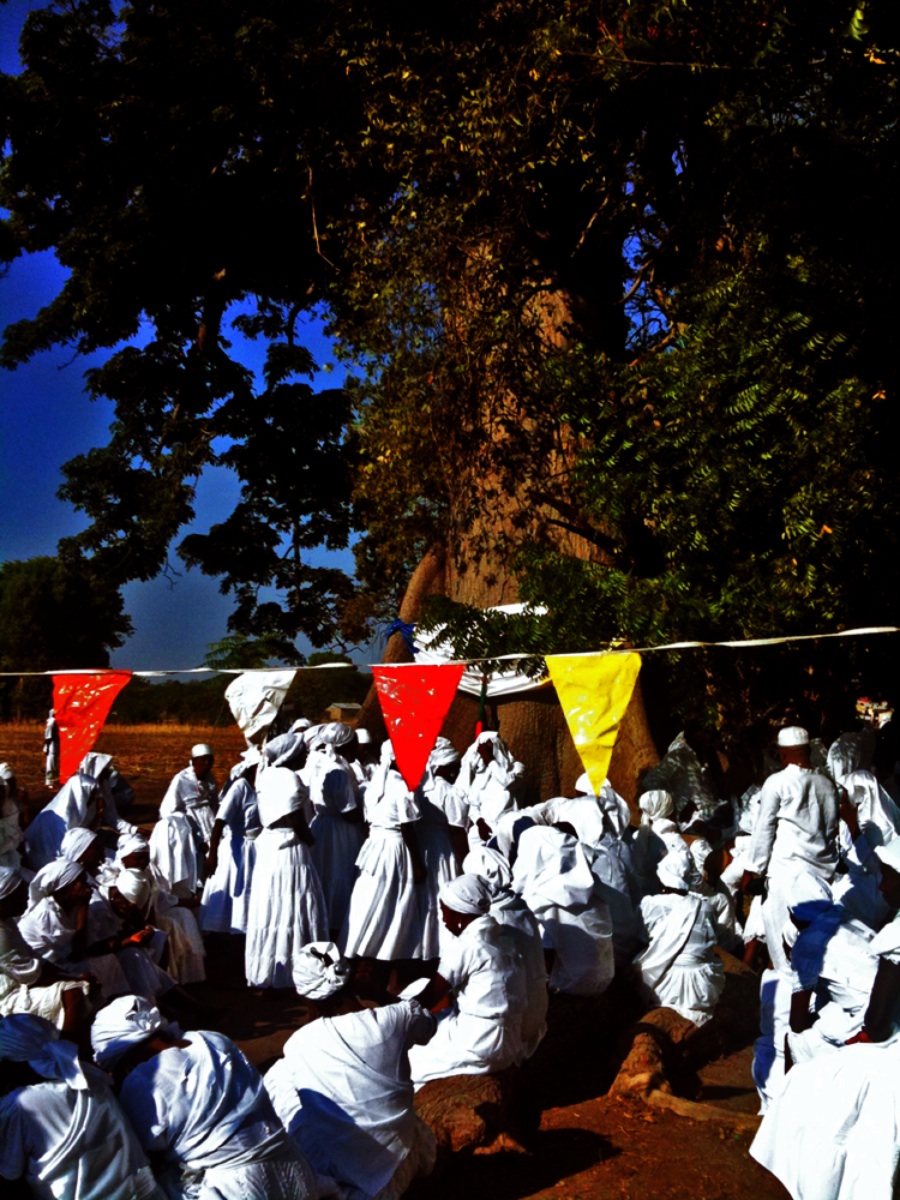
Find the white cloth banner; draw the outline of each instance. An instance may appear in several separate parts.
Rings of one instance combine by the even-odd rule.
[[[507,696],[546,687],[550,683],[546,675],[534,679],[517,671],[512,662],[508,668],[489,675],[486,695],[489,699]],[[438,665],[459,661],[450,642],[443,640],[443,625],[429,632],[416,628],[413,640],[417,648],[415,658],[416,663]],[[480,698],[482,686],[482,672],[475,666],[464,671],[458,690]],[[484,611],[517,615],[529,609],[525,604],[518,603],[493,607]],[[538,615],[544,615],[547,610],[542,607],[533,607],[529,610]]]
[[[243,672],[226,688],[225,695],[235,719],[249,745],[268,729],[278,712],[296,675],[296,670],[260,670]]]

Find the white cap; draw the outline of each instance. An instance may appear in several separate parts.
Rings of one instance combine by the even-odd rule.
[[[356,731],[357,740],[359,745],[371,745],[373,741],[373,738],[367,729],[357,728]]]
[[[809,735],[807,730],[798,726],[784,727],[779,731],[776,744],[780,747],[796,747],[809,745]]]
[[[193,746],[191,752],[191,758],[193,759],[203,757],[214,757],[214,753],[212,748],[210,745],[203,743],[198,743]]]

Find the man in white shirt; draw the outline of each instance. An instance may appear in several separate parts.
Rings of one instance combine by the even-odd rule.
[[[837,838],[839,818],[839,799],[837,789],[830,779],[811,768],[808,731],[800,727],[787,727],[779,731],[777,746],[783,769],[769,777],[762,786],[758,813],[742,884],[744,888],[753,876],[766,877],[767,897],[762,909],[769,954],[776,969],[789,970],[780,935],[788,914],[785,897],[789,885],[799,872],[807,872],[830,882],[834,876],[838,860]]]

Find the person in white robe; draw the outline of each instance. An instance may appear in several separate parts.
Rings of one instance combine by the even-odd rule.
[[[206,876],[200,910],[200,923],[204,932],[242,934],[246,932],[248,906],[256,855],[255,841],[261,828],[256,791],[254,786],[258,764],[256,756],[246,756],[231,770],[229,783],[224,790],[216,812],[205,869]]]
[[[715,953],[716,937],[706,900],[689,892],[691,865],[687,848],[683,846],[669,852],[656,869],[662,894],[645,897],[640,903],[639,914],[647,947],[634,959],[647,1007],[668,1007],[699,1026],[710,1020],[725,983],[724,968]]]
[[[753,876],[766,877],[767,894],[762,910],[768,952],[775,968],[787,970],[781,935],[788,914],[786,896],[793,878],[800,870],[807,870],[829,883],[834,876],[838,860],[837,844],[839,801],[836,788],[829,778],[813,769],[810,762],[809,735],[805,729],[795,726],[778,731],[778,749],[784,768],[767,778],[762,787],[759,810],[742,883],[743,891]]]
[[[741,957],[744,949],[736,906],[730,890],[721,882],[721,866],[724,860],[724,851],[721,846],[713,847],[706,838],[697,838],[688,846],[694,869],[690,883],[690,890],[703,897],[707,902],[719,946],[729,953]]]
[[[656,867],[671,850],[686,846],[674,816],[675,810],[673,797],[667,792],[660,789],[652,789],[645,792],[639,797],[638,804],[641,811],[641,822],[631,842],[632,855],[636,884],[640,897],[654,894],[657,890]]]
[[[609,985],[615,973],[612,922],[608,905],[600,898],[596,880],[584,851],[577,838],[557,828],[536,825],[520,834],[513,872],[512,887],[521,896],[540,924],[546,956],[550,964],[550,990],[571,995],[600,995]]]
[[[501,817],[506,813],[516,808],[516,793],[524,776],[524,765],[516,761],[498,732],[486,731],[479,735],[462,757],[456,785],[465,793],[470,812],[469,842],[471,847],[488,842]]]
[[[419,891],[423,942],[423,957],[427,959],[440,957],[442,926],[438,897],[441,886],[461,873],[461,864],[468,849],[466,830],[468,823],[468,805],[463,791],[454,785],[461,757],[447,738],[439,737],[429,757],[424,777],[415,797],[422,816],[415,829],[427,874],[426,881]]]
[[[164,1200],[144,1155],[101,1070],[79,1061],[76,1045],[60,1039],[57,1029],[37,1016],[19,1015],[0,1018],[0,1061],[3,1065],[0,1105],[0,1178],[11,1181],[24,1178],[33,1196],[45,1200]]]
[[[38,813],[26,831],[25,858],[31,869],[37,871],[58,857],[63,837],[70,828],[80,827],[98,829],[101,822],[101,786],[93,777],[78,773],[69,779],[56,796]]]
[[[294,1033],[284,1046],[283,1057],[265,1074],[264,1083],[279,1117],[318,1174],[336,1181],[345,1200],[393,1200],[405,1191],[413,1179],[431,1173],[436,1153],[434,1134],[415,1114],[409,1059],[410,1047],[427,1043],[435,1032],[436,1019],[415,1000],[402,1000],[389,1006],[317,1019]],[[333,987],[342,988],[341,976],[305,986],[321,998]]]
[[[427,1045],[412,1046],[409,1053],[412,1079],[417,1090],[429,1080],[460,1074],[489,1074],[499,1072],[523,1060],[522,1020],[527,1004],[526,969],[513,941],[490,915],[490,887],[481,876],[461,875],[444,885],[440,894],[442,917],[451,937],[446,940],[437,974],[418,997],[422,1006],[434,1010],[446,997],[452,997],[452,1004],[438,1014],[437,1032]]]
[[[216,1032],[194,1031],[181,1037],[169,1029],[158,1010],[137,996],[125,996],[98,1012],[91,1033],[96,1062],[120,1081],[120,1103],[146,1153],[164,1165],[157,1175],[171,1200],[316,1200],[317,1189],[313,1173],[275,1114],[259,1074],[230,1039]]]
[[[139,835],[128,835],[120,838],[113,868],[109,873],[108,882],[115,882],[116,875],[124,869],[136,873],[150,885],[150,897],[147,915],[150,922],[167,936],[165,968],[179,984],[202,982],[206,979],[205,960],[206,951],[195,914],[198,901],[193,896],[179,897],[167,889],[165,882],[150,860],[150,848],[146,840]]]
[[[314,815],[310,823],[310,830],[313,836],[312,857],[321,881],[326,902],[329,929],[333,937],[339,937],[347,916],[354,879],[356,861],[364,841],[363,811],[356,778],[349,763],[340,752],[334,740],[318,740],[310,751],[304,771],[301,775],[309,788]],[[346,738],[338,743],[342,750],[352,743]],[[348,732],[352,736],[354,731],[339,723],[331,723]],[[319,732],[328,731],[331,726],[325,725]]]
[[[521,1026],[522,1060],[529,1058],[535,1051],[546,1033],[549,1001],[547,970],[540,924],[523,899],[512,889],[512,870],[500,851],[481,845],[468,853],[463,863],[463,873],[479,876],[486,881],[490,896],[489,914],[513,942],[525,968],[526,997]]]
[[[396,767],[391,743],[383,743],[381,761],[366,793],[369,834],[357,859],[356,874],[346,922],[341,937],[344,954],[349,958],[377,960],[383,964],[402,959],[424,959],[423,934],[418,890],[425,884],[427,873],[420,851],[415,829],[421,815],[419,806]]]
[[[55,709],[50,708],[45,726],[43,740],[43,748],[45,763],[45,786],[55,790],[59,785],[59,772],[60,738],[59,726],[55,716]]]
[[[326,939],[328,931],[325,897],[309,849],[311,838],[308,823],[311,807],[306,789],[298,775],[287,768],[270,766],[259,775],[257,791],[259,817],[263,827],[257,839],[257,855],[253,874],[259,885],[252,888],[248,913],[245,955],[245,971],[248,984],[257,987],[293,988],[293,958],[308,943]]]
[[[205,879],[205,865],[212,835],[218,798],[217,786],[212,772],[214,757],[213,748],[204,742],[192,746],[190,764],[174,776],[160,805],[159,820],[151,838],[151,848],[154,858],[173,886],[178,882],[166,869],[166,858],[183,857],[187,862],[191,857],[191,848],[185,846],[179,851],[172,843],[174,839],[190,838],[193,844],[194,892]],[[165,823],[169,825],[165,841],[160,837],[157,857],[156,832]]]
[[[16,1013],[28,1013],[45,1018],[67,1033],[74,1033],[81,1027],[87,1015],[87,998],[91,985],[87,978],[73,978],[53,964],[37,956],[21,935],[17,922],[28,906],[28,883],[18,871],[7,867],[0,867],[0,1017]]]

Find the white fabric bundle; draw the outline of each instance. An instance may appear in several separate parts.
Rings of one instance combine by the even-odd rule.
[[[51,1022],[41,1017],[30,1014],[19,1013],[0,1018],[0,1059],[16,1062],[27,1062],[38,1075],[47,1080],[65,1082],[72,1090],[85,1090],[88,1086],[80,1065],[77,1047],[71,1042],[59,1040],[59,1032]]]
[[[642,813],[641,824],[651,825],[655,819],[670,819],[674,811],[674,802],[672,797],[667,791],[660,789],[654,789],[646,792],[639,797],[638,803]]]
[[[296,952],[292,964],[294,985],[299,995],[314,1000],[323,1000],[337,993],[348,981],[349,971],[336,944],[329,941],[310,942]]]
[[[156,1007],[143,997],[132,995],[126,995],[116,998],[96,1014],[91,1030],[91,1040],[95,1061],[105,1069],[109,1068],[134,1046],[148,1039],[156,1032],[167,1027],[167,1023]]]
[[[149,901],[151,893],[151,884],[143,872],[131,869],[123,869],[116,875],[113,885],[120,893],[124,897],[139,908],[144,909]]]

